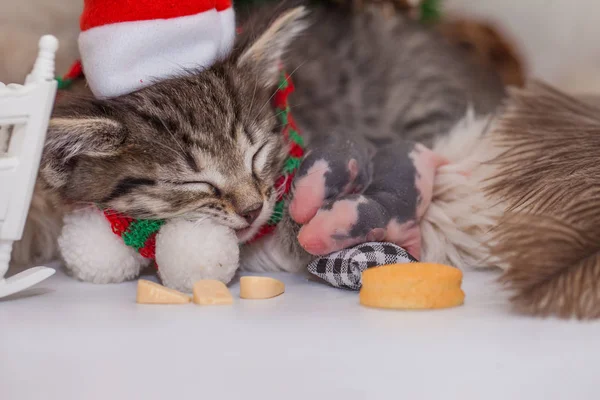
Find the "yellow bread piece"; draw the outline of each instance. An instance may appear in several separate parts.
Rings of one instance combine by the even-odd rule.
[[[190,302],[190,297],[183,293],[173,289],[168,288],[157,283],[142,279],[138,280],[137,295],[136,302],[142,304],[185,304]]]
[[[394,264],[371,268],[366,270],[362,273],[362,286],[359,296],[361,304],[369,307],[399,309],[434,309],[458,306],[463,304],[465,295],[461,288],[462,280],[462,273],[459,269],[446,265],[430,263],[408,263],[404,264]]]
[[[224,283],[217,280],[200,280],[195,282],[193,288],[193,303],[200,305],[228,305],[233,304],[233,297]]]
[[[275,297],[280,295],[285,292],[285,287],[284,283],[276,279],[268,277],[245,276],[240,278],[240,297],[244,299],[266,299]]]

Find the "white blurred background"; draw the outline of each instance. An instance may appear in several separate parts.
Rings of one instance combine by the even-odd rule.
[[[600,0],[444,0],[446,12],[467,16],[473,16],[491,21],[518,47],[526,61],[530,75],[541,78],[571,92],[600,92]],[[32,62],[39,36],[45,33],[52,33],[58,37],[62,45],[58,60],[58,70],[64,73],[77,55],[76,42],[78,30],[78,19],[83,0],[0,0],[0,81],[22,81],[26,72],[23,68]]]
[[[8,82],[21,83],[30,68],[37,53],[37,46],[40,36],[47,33],[53,34],[59,39],[61,47],[57,57],[57,70],[60,74],[65,73],[77,56],[77,37],[79,30],[79,15],[83,6],[83,0],[0,0],[0,82]]]
[[[545,80],[571,92],[590,93],[600,93],[600,0],[443,0],[448,13],[484,18],[492,22],[517,45],[527,63],[530,76],[534,76]]]

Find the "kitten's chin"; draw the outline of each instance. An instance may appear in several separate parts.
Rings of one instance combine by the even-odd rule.
[[[256,233],[260,227],[249,226],[249,227],[241,229],[235,230],[236,235],[239,243],[244,243],[250,240]]]
[[[236,229],[235,232],[239,243],[242,244],[252,239],[256,235],[263,225],[267,222],[268,218],[266,219],[258,217],[260,218],[248,227],[240,229]]]
[[[257,218],[253,224],[245,228],[235,230],[237,238],[239,243],[244,243],[250,240],[258,233],[262,226],[266,224],[270,218],[274,207],[275,199],[274,197],[265,202],[263,210],[261,215]]]

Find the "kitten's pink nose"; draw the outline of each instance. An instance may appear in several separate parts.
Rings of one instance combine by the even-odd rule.
[[[249,223],[247,224],[252,224],[258,217],[261,213],[263,207],[263,203],[261,201],[260,203],[256,203],[247,208],[239,214]]]

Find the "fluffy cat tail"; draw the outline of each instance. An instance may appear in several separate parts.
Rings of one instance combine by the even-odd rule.
[[[495,140],[502,152],[494,161],[497,168],[486,191],[493,198],[501,199],[506,202],[507,210],[494,233],[495,243],[491,248],[492,254],[501,259],[509,266],[501,279],[514,294],[512,301],[519,310],[532,315],[570,317],[583,319],[600,317],[600,163],[597,158],[600,153],[600,110],[538,82],[534,82],[522,90],[513,90],[494,133]]]
[[[590,231],[584,226],[571,224],[562,219],[533,214],[529,215],[517,213],[504,218],[496,236],[498,243],[492,251],[511,266],[500,279],[514,294],[511,299],[517,310],[527,314],[545,316],[554,315],[565,318],[576,317],[580,319],[596,318],[600,317],[600,233],[597,227],[600,221],[596,215],[589,221],[596,223],[596,228]]]

